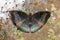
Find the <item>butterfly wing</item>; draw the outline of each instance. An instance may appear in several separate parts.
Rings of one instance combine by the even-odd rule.
[[[24,32],[29,33],[30,31],[28,26],[25,21],[24,24],[20,27],[16,29],[19,30],[20,30]]]
[[[27,33],[30,32],[28,25],[28,22],[30,21],[26,20],[28,16],[27,14],[21,11],[10,11],[11,17],[13,23],[17,28],[17,30],[20,30]]]
[[[20,26],[21,26],[27,17],[27,14],[21,11],[10,11],[12,22],[15,24],[13,25]]]
[[[47,21],[50,16],[50,12],[46,11],[40,11],[42,12],[38,12],[33,15],[34,21],[35,21],[35,25],[32,26],[32,32],[36,32],[38,30],[43,27],[43,26]]]
[[[33,15],[33,16],[36,20],[45,24],[50,16],[50,12],[46,11],[40,11],[42,12],[38,12]]]

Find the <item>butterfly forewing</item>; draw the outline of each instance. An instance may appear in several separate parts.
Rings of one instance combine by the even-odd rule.
[[[11,17],[12,20],[15,25],[20,26],[22,23],[23,25],[23,23],[27,17],[27,14],[21,11],[10,11]]]
[[[38,21],[44,23],[46,23],[48,19],[50,16],[50,12],[46,11],[41,11],[36,13],[32,16]]]

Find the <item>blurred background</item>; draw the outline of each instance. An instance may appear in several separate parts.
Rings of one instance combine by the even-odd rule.
[[[59,3],[60,5],[60,0],[0,0],[0,40],[60,40],[60,6]],[[46,24],[45,24],[43,28],[42,28],[38,31],[34,33],[30,33],[32,34],[28,33],[25,33],[16,29],[16,28],[13,24],[10,18],[11,17],[9,13],[9,12],[6,11],[11,11],[12,10],[20,10],[33,13],[40,11],[51,11],[51,15],[49,19]]]

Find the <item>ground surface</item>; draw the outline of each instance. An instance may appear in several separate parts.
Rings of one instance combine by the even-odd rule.
[[[53,11],[51,12],[51,16],[45,25],[44,25],[44,27],[38,31],[34,33],[31,33],[31,34],[30,33],[26,33],[16,30],[15,26],[12,23],[10,19],[7,20],[7,22],[4,24],[4,23],[1,23],[1,20],[0,20],[0,33],[1,35],[0,35],[0,40],[60,40],[60,0],[47,0],[47,3],[45,4],[43,3],[42,5],[41,2],[39,2],[39,0],[34,2],[34,3],[32,3],[30,6],[29,4],[25,4],[25,8],[26,8],[26,10],[29,10],[33,13],[37,10],[40,11],[40,10],[48,10],[48,11]],[[38,9],[36,9],[34,7],[38,8]],[[26,5],[28,6],[26,7]],[[29,8],[28,7],[29,7]],[[39,9],[40,8],[40,9]],[[33,10],[33,11],[32,11]]]

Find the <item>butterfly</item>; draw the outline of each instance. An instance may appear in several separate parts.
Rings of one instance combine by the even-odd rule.
[[[42,28],[45,23],[46,25],[46,23],[49,18],[51,13],[48,11],[40,11],[36,13],[33,14],[31,13],[28,14],[22,11],[18,11],[12,10],[14,11],[9,11],[10,15],[11,13],[11,18],[13,23],[17,28],[17,30],[20,30],[24,32],[29,33],[29,32],[33,33],[37,31]]]

